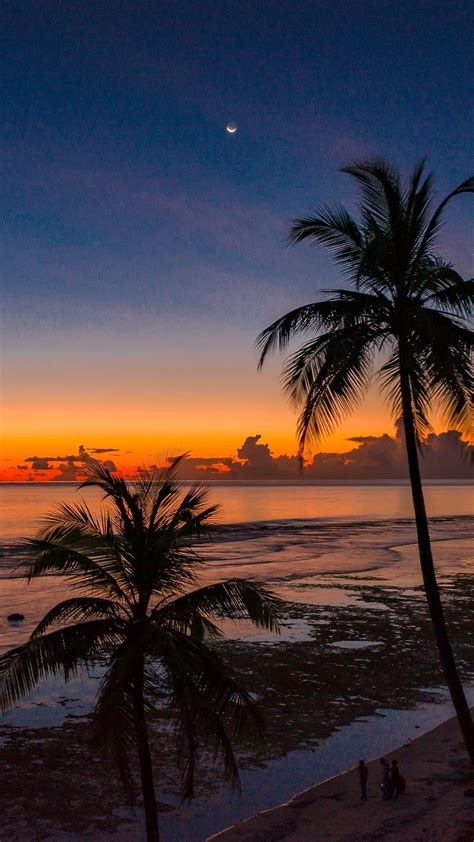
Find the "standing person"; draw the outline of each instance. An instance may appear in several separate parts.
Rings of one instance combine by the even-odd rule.
[[[360,783],[361,793],[361,800],[367,801],[367,787],[368,769],[363,759],[359,761],[358,770]]]
[[[392,785],[390,767],[385,758],[381,758],[380,762],[382,766],[382,781],[381,786],[382,796],[384,800],[390,800],[392,796]]]
[[[394,797],[397,798],[400,793],[404,791],[405,787],[405,781],[401,774],[399,770],[397,761],[393,759],[391,766],[390,780]]]

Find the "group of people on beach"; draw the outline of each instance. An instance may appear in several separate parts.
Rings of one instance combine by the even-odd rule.
[[[383,800],[389,800],[393,798],[398,798],[399,794],[403,792],[406,786],[405,781],[399,770],[397,760],[392,760],[391,766],[384,757],[380,761],[382,768],[382,781],[380,787]],[[361,800],[367,801],[367,790],[368,768],[364,760],[360,760],[358,768],[361,792]]]

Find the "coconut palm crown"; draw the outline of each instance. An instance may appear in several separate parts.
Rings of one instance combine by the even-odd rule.
[[[197,551],[196,540],[210,529],[217,506],[208,505],[205,491],[196,485],[184,491],[176,479],[180,458],[163,473],[153,468],[142,471],[139,477],[130,483],[98,462],[91,467],[83,486],[94,486],[102,491],[109,505],[98,515],[93,514],[84,501],[73,505],[61,504],[46,518],[43,530],[27,544],[34,558],[28,562],[26,576],[30,580],[46,574],[61,574],[77,593],[52,608],[39,623],[26,643],[0,657],[0,705],[4,710],[32,691],[42,679],[56,675],[68,680],[85,668],[101,662],[105,668],[92,714],[92,737],[96,748],[117,761],[125,782],[130,782],[129,754],[135,746],[138,754],[146,818],[148,840],[158,840],[157,809],[153,781],[153,766],[147,719],[154,706],[165,705],[175,716],[178,757],[183,771],[183,797],[193,794],[196,755],[203,736],[212,741],[216,752],[222,754],[226,776],[238,787],[238,771],[232,742],[247,735],[260,740],[263,732],[262,716],[251,697],[221,660],[211,643],[221,635],[217,622],[223,618],[250,618],[256,625],[278,632],[278,600],[260,585],[239,578],[198,587],[198,574],[204,563]]]
[[[322,299],[288,312],[263,331],[257,339],[260,368],[270,351],[287,349],[290,341],[300,334],[309,334],[306,342],[288,358],[283,371],[284,387],[294,405],[301,410],[297,428],[301,460],[307,445],[315,445],[332,432],[347,414],[354,412],[375,376],[397,419],[402,418],[423,579],[441,661],[470,758],[474,765],[474,729],[449,642],[433,561],[419,463],[419,446],[430,429],[430,410],[440,409],[446,422],[469,434],[472,408],[473,371],[472,360],[473,334],[466,321],[472,311],[474,280],[464,280],[451,264],[434,253],[445,207],[455,196],[474,192],[474,176],[466,180],[448,194],[436,207],[433,202],[433,176],[425,172],[424,160],[415,169],[405,186],[395,168],[381,160],[369,160],[341,168],[355,180],[360,194],[358,219],[340,205],[325,207],[313,215],[293,221],[288,238],[294,244],[308,239],[329,249],[349,283],[345,288],[328,290]]]
[[[284,386],[292,402],[302,409],[297,428],[301,455],[306,444],[319,444],[362,400],[375,374],[398,420],[404,413],[400,373],[406,382],[418,441],[430,431],[429,410],[438,404],[448,423],[468,432],[473,382],[470,359],[473,337],[465,322],[471,310],[474,293],[474,280],[465,281],[450,264],[433,253],[445,206],[456,195],[474,192],[474,176],[461,184],[431,212],[433,174],[424,175],[424,161],[418,165],[405,189],[395,169],[383,161],[370,161],[341,168],[358,182],[361,194],[359,221],[340,205],[325,207],[313,216],[294,220],[288,237],[293,244],[309,239],[329,248],[353,288],[328,290],[323,300],[296,308],[267,327],[257,339],[261,367],[269,351],[284,350],[297,334],[311,332],[313,337],[289,359],[284,372]]]

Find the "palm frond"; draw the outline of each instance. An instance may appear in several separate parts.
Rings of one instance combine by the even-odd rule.
[[[367,319],[371,307],[382,306],[382,300],[379,304],[376,296],[370,296],[370,300],[364,298],[362,293],[358,299],[356,291],[336,290],[329,293],[334,297],[297,308],[283,316],[261,332],[256,341],[256,346],[259,353],[258,369],[262,368],[267,355],[275,350],[284,351],[288,346],[289,342],[299,334],[310,331],[317,332],[321,330],[328,331],[337,330],[347,325],[349,321],[356,323]]]
[[[180,486],[173,480],[171,475],[167,475],[161,485],[156,489],[151,502],[150,510],[148,520],[148,527],[149,531],[154,529],[157,517],[165,515],[166,516],[175,503],[180,493]]]
[[[474,300],[474,279],[465,280],[447,264],[436,271],[435,282],[427,283],[423,290],[424,295],[423,304],[443,310],[446,315],[450,314],[456,318],[467,319],[471,317]]]
[[[440,203],[432,215],[426,226],[418,246],[415,259],[416,264],[426,256],[430,251],[439,232],[443,212],[448,203],[455,197],[467,193],[474,193],[474,176],[471,176],[460,184],[445,197]]]
[[[135,723],[133,697],[133,675],[138,652],[132,641],[126,639],[115,649],[101,682],[92,714],[92,723],[91,740],[93,747],[103,755],[117,764],[126,792],[133,793],[133,785],[129,757],[135,743]]]
[[[81,499],[78,503],[69,504],[64,502],[56,505],[57,506],[41,519],[44,524],[44,533],[49,535],[51,531],[59,526],[64,532],[68,527],[75,532],[76,530],[85,537],[94,537],[101,538],[110,534],[112,530],[110,516],[109,512],[104,510],[97,516],[92,513],[85,500]]]
[[[121,621],[123,626],[125,620],[131,616],[127,607],[111,600],[97,597],[78,597],[65,600],[57,604],[46,613],[31,634],[31,640],[43,634],[51,625],[63,625],[79,619],[85,620],[106,618]],[[117,622],[117,633],[122,626]]]
[[[123,523],[124,534],[127,535],[133,527],[140,529],[143,525],[143,513],[140,503],[139,495],[125,479],[119,474],[110,470],[104,463],[97,462],[88,467],[86,480],[78,488],[97,487],[102,491],[105,499],[110,498],[118,511]]]
[[[415,167],[411,175],[407,189],[403,201],[406,206],[408,215],[415,215],[415,207],[417,199],[421,192],[426,195],[430,193],[429,185],[432,183],[433,173],[429,173],[425,178],[420,188],[420,184],[424,173],[427,159],[424,156]]]
[[[424,368],[420,366],[417,360],[410,355],[409,360],[405,358],[404,363],[411,373],[409,377],[412,407],[416,439],[420,447],[427,436],[433,430],[428,418],[430,402],[429,388]],[[397,422],[403,415],[402,397],[400,383],[400,370],[401,364],[399,347],[396,347],[385,363],[378,370],[377,375],[394,419]]]
[[[399,172],[386,161],[376,159],[371,161],[361,161],[341,167],[340,171],[352,176],[360,184],[362,200],[361,204],[368,214],[378,226],[384,228],[389,224],[393,230],[398,226],[403,205]]]
[[[446,423],[455,427],[469,436],[472,432],[472,416],[474,383],[472,357],[474,345],[474,333],[441,313],[425,308],[423,314],[427,324],[426,333],[430,329],[432,341],[427,345],[424,357],[424,361],[433,402],[440,407]]]
[[[301,242],[307,239],[313,240],[329,248],[345,271],[352,272],[358,264],[364,245],[363,236],[356,222],[342,205],[335,205],[322,208],[314,215],[294,220],[289,230],[289,240],[292,244]]]
[[[274,593],[258,583],[242,579],[232,579],[194,590],[173,600],[162,607],[157,607],[153,613],[158,623],[173,627],[175,625],[184,631],[191,628],[196,615],[201,618],[236,619],[248,618],[257,626],[275,632],[279,632],[279,614],[281,610],[282,602]]]
[[[78,674],[82,665],[91,665],[97,661],[108,647],[116,644],[119,637],[116,620],[104,619],[97,619],[68,626],[31,639],[21,646],[11,650],[0,657],[0,709],[8,709],[23,697],[31,693],[42,679],[50,677],[63,677],[65,681]]]
[[[111,572],[107,569],[110,562],[115,566],[115,560],[106,554],[100,561],[72,546],[56,543],[50,540],[34,539],[27,539],[25,546],[28,554],[33,555],[33,561],[22,564],[22,570],[28,581],[48,573],[55,573],[68,577],[74,587],[104,595],[108,597],[117,597],[125,602],[130,602],[128,595]],[[81,536],[77,542],[81,549],[85,545]],[[67,541],[72,544],[76,543],[69,533]],[[85,549],[90,553],[91,547],[90,542]],[[94,541],[92,549],[97,549],[97,545]]]
[[[298,438],[301,457],[308,440],[316,443],[333,432],[340,420],[352,412],[362,399],[369,385],[372,372],[371,353],[382,340],[384,334],[366,323],[352,329],[344,329],[320,336],[303,347],[290,358],[284,370],[284,388],[292,402],[297,406],[304,405],[298,421]]]
[[[183,496],[181,500],[174,510],[172,515],[164,524],[168,531],[175,532],[177,538],[184,538],[195,537],[209,530],[212,524],[212,519],[219,509],[219,505],[208,505],[208,490],[199,483],[194,483]]]
[[[142,466],[135,477],[129,483],[141,501],[143,510],[146,514],[150,528],[152,528],[157,512],[172,506],[180,492],[179,474],[184,461],[189,455],[189,451],[172,458],[163,468],[155,465]]]
[[[179,712],[177,733],[179,754],[183,771],[183,797],[191,797],[193,791],[194,767],[199,739],[204,737],[213,744],[215,755],[221,754],[224,762],[224,772],[234,786],[239,787],[238,769],[232,746],[232,740],[252,739],[259,744],[263,737],[263,721],[260,713],[250,694],[236,681],[219,657],[203,644],[187,635],[175,631],[165,637],[161,634],[159,640],[159,657],[166,671],[171,693],[171,704]]]
[[[434,181],[434,176],[432,172],[427,174],[420,186],[421,178],[424,172],[424,166],[425,162],[423,159],[420,164],[414,170],[410,183],[410,188],[406,200],[407,223],[413,260],[410,268],[416,270],[419,260],[416,259],[417,251],[418,246],[426,228],[428,220],[428,216],[432,202],[432,193]]]
[[[413,410],[416,437],[419,447],[429,434],[433,432],[432,426],[429,420],[430,400],[429,384],[423,367],[417,361],[412,364],[410,369],[409,378]]]
[[[147,593],[162,596],[172,593],[182,593],[196,584],[198,568],[203,565],[203,560],[196,550],[191,547],[173,547],[167,542],[157,546],[157,552],[153,553],[154,543],[150,548],[150,554],[145,563],[145,568],[137,584],[144,589]]]

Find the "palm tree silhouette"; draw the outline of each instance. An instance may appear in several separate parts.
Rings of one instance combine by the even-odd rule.
[[[447,422],[468,431],[473,386],[471,359],[473,336],[466,323],[472,307],[474,281],[464,281],[451,265],[433,253],[445,206],[456,195],[474,192],[473,176],[458,186],[432,211],[433,174],[426,174],[423,160],[414,170],[408,185],[404,186],[397,171],[384,161],[370,160],[341,168],[356,180],[360,193],[358,222],[342,205],[323,207],[317,214],[293,221],[289,236],[293,244],[309,239],[329,248],[352,287],[326,291],[327,299],[302,306],[284,315],[263,331],[257,339],[260,368],[269,352],[286,349],[290,341],[300,333],[311,332],[310,340],[288,358],[283,371],[284,388],[293,404],[301,409],[297,428],[301,460],[307,442],[317,443],[332,432],[343,417],[357,408],[375,374],[396,418],[403,422],[423,581],[442,667],[469,755],[474,765],[474,728],[457,670],[448,634],[433,562],[417,449],[431,428],[427,415],[433,406],[441,408]]]
[[[53,572],[67,578],[79,594],[59,603],[46,614],[25,644],[0,657],[0,705],[4,710],[32,691],[43,678],[61,675],[66,681],[85,667],[101,662],[106,664],[92,715],[92,733],[94,746],[117,762],[126,785],[131,786],[130,751],[137,749],[146,820],[147,840],[159,840],[158,822],[147,716],[155,704],[167,704],[175,717],[178,755],[181,763],[183,797],[192,797],[196,752],[203,733],[212,740],[216,753],[221,752],[226,776],[237,787],[240,783],[232,743],[247,734],[258,740],[263,736],[262,716],[251,697],[208,643],[221,635],[216,619],[246,617],[259,626],[278,632],[278,599],[261,586],[239,578],[197,588],[198,572],[203,563],[196,550],[196,539],[210,528],[217,506],[208,506],[204,490],[196,485],[184,492],[176,480],[179,458],[164,473],[152,468],[144,471],[131,483],[96,462],[82,486],[97,486],[109,501],[109,507],[95,516],[84,501],[73,505],[61,504],[45,518],[45,529],[27,544],[33,556],[26,567],[28,580]]]

